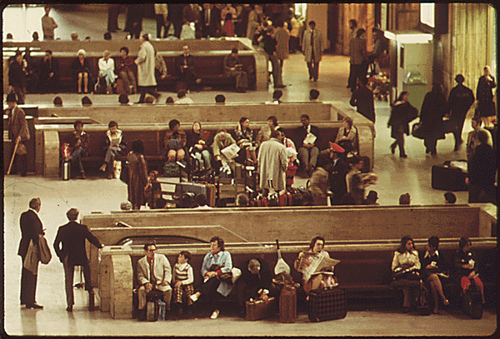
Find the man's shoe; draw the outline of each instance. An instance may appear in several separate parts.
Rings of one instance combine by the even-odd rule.
[[[198,300],[198,296],[195,294],[194,294],[190,296],[190,298],[193,302],[193,303],[197,301]]]
[[[391,149],[391,153],[394,154],[395,154],[395,150],[397,145],[395,144],[391,144],[390,149]]]
[[[274,86],[274,88],[285,88],[288,86],[284,85],[278,85]]]
[[[32,309],[30,308],[37,309],[43,309],[43,306],[35,303],[33,304],[27,304],[26,307],[28,309]]]
[[[72,306],[68,306],[66,309],[67,312],[73,312],[73,307]]]
[[[220,311],[218,310],[214,310],[210,318],[213,320],[217,319],[220,313]]]

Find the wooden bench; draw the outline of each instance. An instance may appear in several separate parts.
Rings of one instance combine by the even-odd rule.
[[[341,241],[326,245],[326,249],[330,252],[332,257],[342,261],[335,267],[335,273],[341,287],[346,289],[347,303],[348,310],[360,306],[373,306],[373,300],[379,301],[390,300],[387,304],[393,308],[398,305],[393,302],[399,294],[390,285],[392,275],[390,267],[394,251],[399,246],[399,240],[394,239],[387,241]],[[127,249],[121,246],[106,246],[101,252],[99,291],[102,311],[110,311],[113,318],[132,318],[132,287],[137,285],[136,278],[136,265],[140,257],[145,256],[141,245],[133,245]],[[483,277],[486,298],[491,305],[496,299],[496,240],[492,238],[472,238],[474,249],[481,271],[486,273]],[[269,243],[226,243],[226,249],[231,253],[233,265],[243,270],[246,262],[253,257],[267,261],[272,270],[277,260],[276,249]],[[190,263],[195,273],[195,286],[201,284],[200,268],[205,254],[210,250],[208,244],[189,244],[165,245],[157,244],[157,253],[166,255],[173,267],[181,250],[189,250],[193,255]],[[305,242],[282,242],[280,245],[283,258],[291,267],[291,274],[296,282],[301,282],[301,274],[293,268],[293,263],[300,251],[306,250],[309,245]],[[458,238],[441,239],[440,251],[446,260],[450,260],[457,247]],[[298,294],[298,303],[300,311],[305,312],[305,295],[300,288]],[[426,239],[415,239],[417,248],[421,249],[425,247]],[[233,303],[238,300],[233,292],[223,301]]]
[[[71,125],[36,125],[37,141],[37,172],[46,176],[57,176],[59,172],[59,150],[62,143],[68,142],[73,130]],[[145,142],[145,157],[149,167],[160,171],[165,161],[164,135],[168,129],[167,125],[154,124],[134,125],[120,125],[119,128],[123,131],[125,140],[128,144],[125,153],[116,160],[124,160],[126,155],[131,149],[131,145],[134,140],[141,139]],[[88,148],[89,156],[81,159],[84,163],[91,167],[99,167],[105,158],[101,147],[108,127],[102,124],[92,124],[85,126],[85,131],[89,134],[90,140]],[[341,122],[324,122],[314,123],[319,127],[320,141],[318,145],[321,150],[329,147],[328,141],[335,140],[338,130],[342,126]],[[203,125],[204,130],[210,132],[207,144],[212,145],[214,136],[219,129],[224,128],[234,136],[235,123],[207,123]],[[281,122],[280,126],[285,130],[286,135],[297,143],[297,129],[302,124],[294,122]],[[360,144],[359,151],[360,155],[368,155],[372,164],[373,160],[370,150],[373,146],[372,144]],[[267,122],[253,122],[254,136],[255,138],[259,130]],[[182,125],[181,129],[189,133],[191,129],[189,125]],[[38,139],[44,141],[39,143]]]

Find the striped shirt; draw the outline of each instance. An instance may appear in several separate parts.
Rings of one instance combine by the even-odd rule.
[[[192,266],[188,263],[184,263],[182,264],[176,263],[174,267],[174,278],[173,280],[177,281],[181,281],[183,285],[188,285],[194,283],[194,277],[193,270]]]

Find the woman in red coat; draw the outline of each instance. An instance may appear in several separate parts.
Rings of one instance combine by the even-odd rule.
[[[142,140],[135,140],[132,144],[132,151],[126,156],[129,164],[128,200],[132,203],[133,209],[140,209],[141,205],[145,205],[144,189],[148,183],[147,168],[147,164],[143,156],[144,150],[144,144]]]

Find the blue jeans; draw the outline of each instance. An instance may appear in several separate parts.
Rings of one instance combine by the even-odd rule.
[[[104,77],[106,81],[106,86],[108,87],[112,87],[112,85],[115,81],[115,75],[113,71],[111,70],[103,70],[105,71],[100,71],[99,74],[100,77]]]
[[[109,165],[107,166],[112,166],[116,156],[121,152],[121,148],[120,147],[112,146],[107,149],[105,157],[105,162]]]
[[[205,168],[206,169],[210,169],[211,167],[211,161],[210,152],[207,150],[203,150],[202,152],[198,152],[194,153],[194,155],[199,162],[201,169]],[[204,163],[204,167],[203,165]]]
[[[74,149],[69,158],[71,162],[75,161],[78,164],[80,172],[84,174],[84,170],[81,158],[84,157],[88,156],[88,152],[82,147],[78,147]]]

